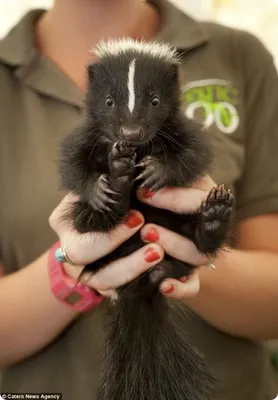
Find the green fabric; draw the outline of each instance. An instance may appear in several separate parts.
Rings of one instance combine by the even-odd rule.
[[[158,39],[177,45],[183,53],[181,68],[182,97],[184,112],[207,124],[215,152],[215,166],[212,176],[218,183],[223,183],[235,192],[237,199],[235,214],[236,220],[260,214],[278,211],[278,170],[276,166],[278,142],[278,80],[271,55],[253,35],[210,23],[197,23],[166,1],[152,0],[162,13],[164,24]],[[33,46],[32,28],[34,22],[43,11],[38,9],[27,14],[22,20],[0,43],[0,118],[1,124],[0,145],[0,257],[7,273],[11,273],[28,264],[49,248],[56,238],[48,224],[48,216],[64,195],[60,190],[57,169],[58,146],[62,137],[71,131],[81,118],[83,96],[70,80],[59,71],[49,60],[38,53]],[[2,392],[63,392],[65,400],[92,400],[99,380],[103,333],[102,326],[105,303],[96,309],[82,316],[72,324],[51,344],[34,356],[5,370],[3,374]],[[221,392],[212,400],[270,400],[278,393],[277,374],[272,361],[272,354],[263,343],[249,341],[227,335],[217,330],[180,305],[187,314],[177,322],[192,341],[205,355],[223,386]]]

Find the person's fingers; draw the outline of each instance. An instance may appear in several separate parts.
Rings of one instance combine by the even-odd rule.
[[[68,256],[75,264],[82,265],[93,262],[106,255],[111,252],[137,232],[142,226],[144,222],[144,218],[142,214],[135,210],[131,210],[123,223],[119,225],[108,233],[92,233],[80,234],[74,229],[70,221],[64,218],[69,208],[78,197],[69,193],[54,210],[49,218],[49,223],[51,227],[58,235],[62,245],[65,246]]]
[[[160,292],[164,295],[171,298],[180,300],[185,299],[189,299],[197,295],[200,289],[200,283],[197,270],[188,276],[184,282],[179,280],[171,279],[166,279],[161,283],[160,288]]]
[[[212,178],[208,175],[206,175],[191,185],[192,188],[200,189],[201,190],[207,191],[209,192],[213,187],[217,186],[216,182],[214,182]]]
[[[114,250],[138,231],[144,225],[144,217],[139,211],[132,210],[126,218],[124,223],[119,225],[113,230],[106,234],[102,233],[89,233],[81,235],[79,234],[73,235],[66,233],[61,233],[60,236],[61,240],[65,245],[68,255],[75,263],[80,264],[80,258],[85,263],[93,262],[112,252]]]
[[[152,244],[143,247],[126,257],[116,260],[94,274],[90,279],[86,280],[86,284],[101,292],[117,288],[130,282],[146,271],[157,264],[163,259],[164,253],[163,249],[158,244]]]
[[[186,238],[178,234],[160,226],[152,224],[146,224],[141,230],[140,234],[143,241],[147,243],[154,242],[160,245],[164,250],[168,254],[176,259],[195,265],[199,265],[207,263],[207,259],[204,255],[200,254],[193,242]]]
[[[208,176],[205,176],[189,188],[164,188],[156,192],[150,192],[145,189],[139,189],[138,194],[137,193],[139,200],[155,207],[169,210],[178,213],[186,213],[198,210],[201,204],[207,197],[211,189],[216,186],[215,182]]]
[[[164,209],[172,211],[176,213],[180,213],[191,212],[198,210],[202,201],[206,199],[208,195],[208,192],[199,189],[191,188],[164,188],[156,192],[147,192],[143,189],[138,191],[138,196],[139,200],[148,204],[155,207]]]

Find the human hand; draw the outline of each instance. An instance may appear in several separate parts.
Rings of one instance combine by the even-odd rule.
[[[112,233],[106,234],[91,233],[81,234],[76,231],[68,221],[63,220],[63,216],[69,205],[76,201],[77,197],[69,193],[54,210],[49,218],[49,222],[51,227],[59,237],[60,241],[66,248],[67,254],[71,261],[78,265],[75,266],[65,263],[65,272],[74,279],[78,278],[85,265],[95,261],[110,253],[133,235],[143,226],[144,220],[142,214],[136,211],[132,211],[127,219],[126,224],[119,225]],[[112,297],[117,288],[131,281],[148,269],[158,263],[163,258],[164,254],[162,247],[157,244],[149,244],[126,257],[113,262],[97,272],[85,283],[105,297]]]
[[[167,254],[181,261],[189,263],[198,267],[190,276],[177,280],[168,278],[163,281],[160,286],[161,292],[169,297],[177,299],[189,299],[197,295],[200,289],[200,283],[198,270],[202,266],[208,265],[211,261],[199,252],[193,242],[186,238],[176,233],[154,224],[146,224],[141,230],[141,236],[145,243],[155,243],[160,245]],[[162,189],[157,192],[148,192],[144,189],[138,191],[138,196],[140,200],[152,206],[172,211],[178,213],[186,213],[196,211],[207,197],[212,188],[218,185],[208,176],[206,176],[190,188],[166,188]]]

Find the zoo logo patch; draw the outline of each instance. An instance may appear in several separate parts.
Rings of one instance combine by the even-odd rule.
[[[240,121],[239,113],[236,107],[238,103],[239,92],[230,81],[218,79],[206,79],[191,82],[182,87],[182,101],[186,103],[186,108],[185,113],[188,118],[195,119],[202,123],[206,129],[215,124],[219,130],[225,134],[232,134],[238,128]]]

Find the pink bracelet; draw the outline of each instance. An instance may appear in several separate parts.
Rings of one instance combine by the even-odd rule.
[[[66,275],[62,263],[56,258],[57,251],[60,247],[60,243],[59,241],[53,245],[49,251],[48,264],[48,270],[51,290],[55,298],[73,310],[79,312],[85,312],[90,310],[101,303],[105,298],[99,294],[94,290],[70,277]]]

